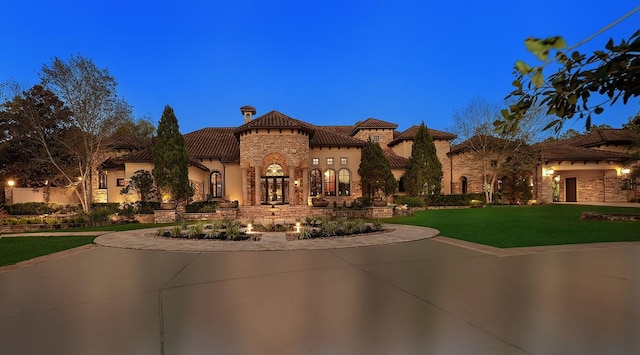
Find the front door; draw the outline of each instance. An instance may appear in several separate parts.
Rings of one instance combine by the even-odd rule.
[[[566,202],[577,202],[577,180],[574,176],[574,178],[566,178],[565,183],[566,181]]]

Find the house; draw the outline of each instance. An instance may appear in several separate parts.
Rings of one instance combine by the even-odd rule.
[[[565,140],[553,142],[544,142],[532,145],[540,154],[540,162],[536,168],[534,183],[534,196],[538,201],[583,202],[626,202],[638,198],[638,185],[635,190],[625,188],[625,182],[628,178],[631,170],[639,166],[638,154],[640,150],[633,145],[639,141],[638,133],[627,129],[596,129],[587,134]]]
[[[396,179],[401,180],[408,162],[418,126],[413,126],[404,131],[397,131],[397,124],[371,118],[349,125],[327,126],[315,125],[273,110],[256,118],[256,108],[243,105],[237,126],[204,128],[184,135],[186,148],[190,158],[188,175],[195,190],[194,200],[233,200],[250,215],[266,214],[265,208],[287,208],[291,215],[302,216],[311,203],[311,199],[321,194],[332,203],[339,205],[348,204],[362,195],[358,171],[363,144],[369,139],[380,144]],[[630,130],[616,129],[597,129],[588,134],[567,140],[534,144],[532,148],[539,154],[537,165],[531,176],[534,199],[540,202],[581,202],[585,201],[624,202],[637,198],[637,192],[622,189],[631,169],[639,164],[631,149],[639,134]],[[442,194],[480,193],[484,191],[483,174],[493,173],[508,155],[490,150],[480,159],[476,151],[479,139],[487,147],[504,145],[502,140],[491,137],[473,137],[452,147],[455,135],[429,128],[443,169]],[[135,193],[123,194],[122,190],[138,170],[153,170],[152,146],[126,153],[120,152],[102,164],[92,183],[94,202],[130,202],[138,199]],[[11,187],[12,203],[40,201],[42,193],[26,188]],[[495,181],[494,191],[499,191],[499,181]]]
[[[363,144],[369,139],[380,144],[396,178],[402,177],[410,155],[413,138],[418,129],[416,125],[403,132],[396,132],[397,125],[373,118],[342,126],[319,126],[290,117],[275,110],[255,118],[256,110],[250,106],[244,106],[240,109],[245,123],[236,127],[204,128],[184,135],[186,148],[190,155],[189,177],[195,189],[194,200],[221,199],[238,201],[239,206],[271,206],[275,205],[308,206],[311,198],[321,194],[327,199],[340,205],[351,202],[362,195],[358,170]],[[137,170],[152,170],[153,159],[151,147],[116,159],[111,159],[102,166],[97,196],[103,196],[102,202],[123,202],[136,196],[121,195],[120,191]],[[430,130],[443,166],[448,166],[446,154],[455,135],[435,130]],[[443,193],[450,193],[450,185],[444,184]]]

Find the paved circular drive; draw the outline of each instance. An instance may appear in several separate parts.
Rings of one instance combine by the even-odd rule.
[[[303,240],[286,241],[285,232],[277,233],[262,233],[261,241],[229,241],[167,238],[156,236],[157,228],[108,233],[99,236],[95,239],[95,243],[101,246],[143,250],[154,250],[196,252],[262,251],[273,250],[299,250],[347,248],[400,243],[413,241],[435,237],[440,232],[435,229],[423,227],[400,225],[390,225],[386,224],[385,231],[352,236]]]

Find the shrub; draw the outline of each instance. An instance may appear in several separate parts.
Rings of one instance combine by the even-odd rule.
[[[78,210],[77,206],[51,203],[39,202],[29,202],[27,203],[19,203],[10,205],[6,205],[5,208],[9,214],[14,215],[38,215],[42,214],[63,213],[76,213]]]
[[[299,239],[309,239],[313,237],[313,229],[309,226],[305,226],[307,225],[300,227],[300,232],[298,238]]]
[[[233,240],[237,239],[240,235],[240,231],[241,223],[238,221],[233,221],[233,223],[231,223],[227,224],[226,229],[226,234],[227,240]]]
[[[372,229],[375,231],[381,231],[383,228],[382,222],[379,220],[375,220],[374,222],[373,220]]]
[[[337,221],[330,220],[326,220],[325,222],[324,220],[320,229],[320,232],[323,236],[328,237],[336,236],[339,230],[339,226]]]
[[[183,226],[174,226],[171,230],[171,236],[174,237],[181,237],[183,228],[181,227]]]
[[[356,199],[352,202],[352,208],[356,209],[360,209],[368,207],[371,207],[373,204],[373,198],[367,196],[363,196]]]
[[[394,201],[395,204],[400,205],[405,205],[408,207],[424,207],[425,205],[424,199],[418,196],[395,196]]]

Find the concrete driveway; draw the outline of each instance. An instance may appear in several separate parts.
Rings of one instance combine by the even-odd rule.
[[[630,246],[498,257],[430,239],[399,244],[342,249],[216,253],[193,253],[120,249],[100,246],[39,264],[0,273],[0,354],[640,354],[640,246]]]

